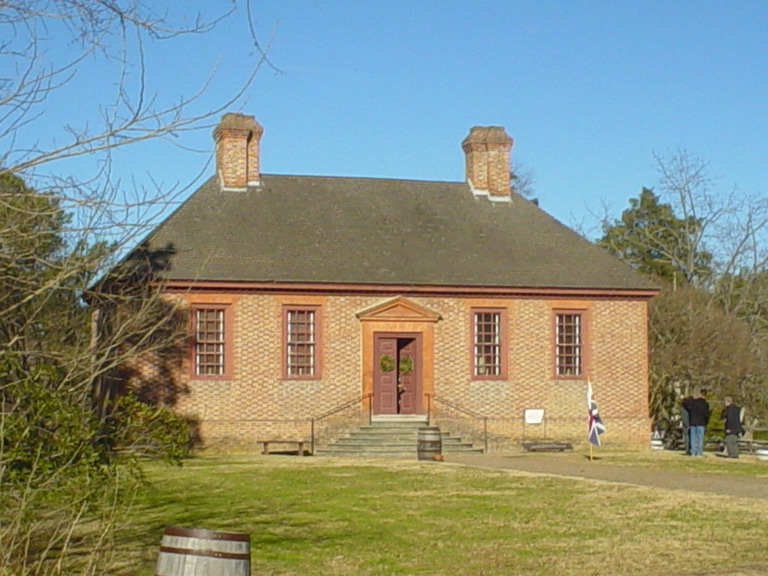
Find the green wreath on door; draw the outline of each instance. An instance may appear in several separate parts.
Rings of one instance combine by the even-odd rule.
[[[380,362],[380,368],[382,372],[390,372],[394,370],[395,366],[395,361],[393,357],[389,354],[381,355]]]

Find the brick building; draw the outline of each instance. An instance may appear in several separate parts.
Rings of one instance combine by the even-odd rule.
[[[173,389],[173,408],[197,422],[204,443],[232,440],[244,443],[271,437],[308,437],[313,418],[318,435],[329,441],[342,429],[378,415],[428,414],[432,423],[454,428],[476,439],[483,426],[492,440],[491,448],[513,445],[526,434],[579,442],[586,442],[586,387],[590,380],[608,431],[605,441],[640,444],[649,440],[646,301],[657,292],[653,285],[510,189],[509,157],[512,140],[501,127],[474,127],[461,144],[466,158],[466,182],[442,182],[363,178],[270,175],[261,173],[259,150],[263,129],[251,115],[226,114],[214,132],[217,172],[153,232],[145,248],[166,253],[168,265],[157,273],[168,295],[190,318],[189,347],[177,370],[159,385]],[[542,424],[530,426],[523,416],[530,410],[543,410]],[[152,379],[152,362],[149,358],[133,380]]]

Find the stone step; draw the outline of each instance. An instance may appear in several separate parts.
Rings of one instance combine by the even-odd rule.
[[[385,439],[377,441],[371,441],[363,439],[353,438],[341,438],[334,443],[333,446],[354,447],[365,447],[369,446],[374,447],[401,447],[405,449],[416,449],[417,445],[415,439],[409,440]]]
[[[417,456],[419,428],[426,426],[425,418],[407,418],[404,422],[401,416],[380,419],[351,432],[327,446],[316,448],[315,455],[357,455],[403,457],[413,457]],[[455,453],[483,453],[482,449],[474,447],[472,443],[463,441],[460,437],[452,436],[449,431],[441,430],[442,453],[446,454]]]
[[[393,422],[391,423],[373,423],[369,425],[364,425],[359,428],[362,430],[380,430],[384,431],[393,430],[411,430],[415,432],[427,425],[408,423],[399,423]]]
[[[351,448],[347,447],[334,445],[330,447],[318,448],[314,453],[319,456],[344,456],[363,455],[382,456],[393,455],[408,457],[416,457],[419,451],[415,448],[406,449],[402,448],[382,446],[383,447],[368,446]],[[459,454],[482,454],[484,450],[470,446],[447,449],[444,446],[442,452],[444,455]]]
[[[394,415],[377,415],[371,416],[371,422],[375,423],[394,422],[398,422],[413,423],[417,422],[426,425],[428,421],[427,417],[424,415],[411,415],[398,414]]]
[[[370,442],[374,443],[383,442],[408,442],[416,445],[418,438],[418,433],[402,433],[384,434],[372,432],[352,432],[336,441],[341,441],[352,440],[360,442]],[[441,440],[443,444],[461,442],[461,437],[451,436],[449,432],[441,433]]]
[[[416,446],[417,438],[417,434],[367,434],[353,433],[338,439],[337,441],[353,440],[357,442],[370,443],[374,444],[384,442],[401,442],[410,443]]]
[[[408,449],[415,449],[418,445],[416,440],[407,440],[389,439],[378,441],[368,441],[363,439],[351,438],[339,439],[328,446],[341,446],[348,448],[372,446],[374,447],[385,446],[402,447]],[[442,450],[447,451],[467,448],[465,449],[475,448],[471,442],[466,442],[456,438],[455,440],[442,442]]]

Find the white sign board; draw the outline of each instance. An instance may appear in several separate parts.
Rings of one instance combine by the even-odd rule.
[[[525,424],[541,424],[543,420],[544,413],[544,409],[525,409]]]

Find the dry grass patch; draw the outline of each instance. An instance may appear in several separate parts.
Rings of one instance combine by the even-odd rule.
[[[396,461],[274,457],[225,457],[190,460],[181,470],[150,466],[147,485],[118,544],[119,561],[111,573],[120,576],[151,576],[163,527],[169,524],[250,532],[253,574],[288,575],[537,575],[557,576],[694,574],[731,568],[735,557],[745,566],[761,564],[768,530],[768,500],[730,499],[691,493],[436,463]],[[729,529],[727,555],[721,545],[726,525]]]

